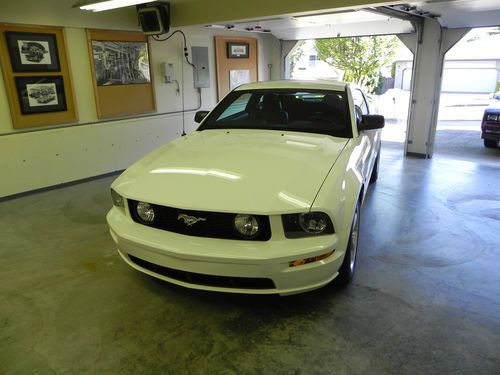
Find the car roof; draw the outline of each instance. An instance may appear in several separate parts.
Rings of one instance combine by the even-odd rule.
[[[331,80],[316,80],[312,81],[300,80],[280,80],[278,81],[272,81],[258,82],[246,84],[237,87],[234,91],[247,90],[270,89],[310,89],[331,90],[344,91],[348,84],[344,82]]]

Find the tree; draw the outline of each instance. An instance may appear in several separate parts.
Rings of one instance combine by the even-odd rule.
[[[304,41],[299,41],[289,54],[290,68],[290,72],[293,73],[297,63],[302,57],[304,54],[304,52],[301,47],[304,45]]]
[[[364,87],[371,92],[375,89],[378,83],[380,75],[380,68],[388,64],[394,58],[397,42],[396,36],[370,36],[368,37],[357,37],[324,39],[316,40],[315,45],[319,58],[334,67],[345,71],[344,78],[345,81],[356,83]]]

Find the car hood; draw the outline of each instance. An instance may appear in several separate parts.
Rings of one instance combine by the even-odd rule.
[[[208,211],[275,214],[301,211],[310,207],[323,182],[348,140],[325,135],[293,132],[283,132],[264,130],[204,130],[178,139],[158,149],[137,162],[123,173],[113,184],[113,188],[127,198],[186,209]]]

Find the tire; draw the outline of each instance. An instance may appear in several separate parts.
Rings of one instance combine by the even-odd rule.
[[[357,255],[359,233],[360,211],[360,203],[358,200],[355,210],[347,247],[345,256],[341,266],[339,270],[339,274],[335,280],[338,285],[344,286],[350,283],[352,280],[355,272]]]
[[[369,183],[371,184],[377,181],[379,173],[380,155],[380,148],[382,147],[379,147],[378,153],[375,161],[370,179]]]
[[[494,140],[486,139],[484,139],[484,146],[487,148],[494,148],[498,146],[498,141]]]

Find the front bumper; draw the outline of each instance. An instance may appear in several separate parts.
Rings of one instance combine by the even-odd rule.
[[[117,246],[119,254],[132,267],[151,276],[185,287],[213,291],[256,294],[275,294],[286,295],[304,292],[324,286],[336,277],[344,256],[345,244],[342,249],[340,244],[347,241],[339,241],[343,233],[331,235],[296,239],[287,239],[282,230],[280,217],[271,217],[272,238],[265,242],[214,239],[182,235],[152,228],[135,223],[115,206],[107,215],[111,235]],[[289,266],[290,261],[322,255],[333,251],[332,255],[322,260],[294,267]]]
[[[500,141],[500,122],[498,121],[491,121],[486,120],[486,113],[485,116],[482,122],[481,127],[481,138],[491,140]],[[488,113],[491,114],[497,115],[497,113]]]
[[[481,138],[484,139],[499,141],[500,141],[500,128],[496,128],[498,129],[491,129],[483,130],[481,134]]]

